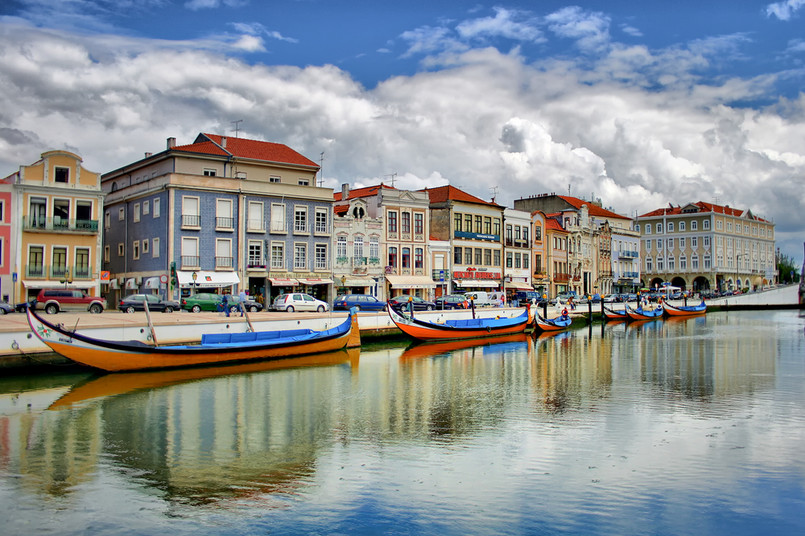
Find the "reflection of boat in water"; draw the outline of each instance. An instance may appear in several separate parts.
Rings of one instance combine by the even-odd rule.
[[[357,315],[351,312],[343,323],[332,328],[320,331],[309,329],[278,330],[257,332],[204,334],[199,345],[150,345],[137,341],[111,341],[89,337],[48,322],[28,307],[27,312],[29,324],[35,336],[54,351],[75,362],[108,371],[123,371],[209,365],[250,360],[262,360],[277,359],[332,351],[360,345],[360,334],[357,322]]]
[[[395,325],[406,334],[418,340],[426,341],[472,339],[495,337],[519,333],[523,333],[530,320],[530,313],[527,307],[520,315],[513,317],[504,317],[500,316],[484,318],[458,319],[447,319],[442,322],[433,322],[420,319],[411,315],[410,317],[404,316],[392,307],[388,307],[388,314]]]
[[[337,365],[349,363],[356,367],[360,353],[360,348],[350,348],[325,353],[267,361],[261,361],[210,367],[202,367],[107,374],[92,378],[75,386],[52,403],[48,409],[57,409],[88,400],[118,395],[140,390],[164,387],[195,381],[224,376],[259,373],[276,370],[306,367],[317,367]]]
[[[665,315],[669,317],[683,317],[701,315],[706,313],[707,307],[703,299],[700,304],[691,306],[675,306],[663,301],[662,305]]]
[[[524,333],[520,333],[511,335],[491,338],[455,340],[450,341],[428,342],[416,343],[406,348],[400,357],[403,359],[411,359],[427,357],[446,354],[459,350],[477,347],[488,347],[497,349],[501,349],[505,345],[519,346],[522,345],[528,345],[529,340],[529,336]]]

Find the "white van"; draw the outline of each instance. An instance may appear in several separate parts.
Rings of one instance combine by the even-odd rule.
[[[498,302],[492,294],[482,291],[472,292],[468,292],[464,294],[465,297],[468,301],[472,299],[474,302],[475,307],[480,307],[497,306]]]

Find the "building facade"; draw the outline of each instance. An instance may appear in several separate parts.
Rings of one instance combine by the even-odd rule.
[[[717,290],[721,291],[756,289],[777,282],[774,236],[774,224],[755,215],[751,211],[716,205],[699,201],[682,206],[671,206],[649,212],[638,217],[636,228],[641,234],[641,257],[643,261],[644,284],[653,288],[665,283],[695,291]]]
[[[174,298],[202,290],[220,293],[238,292],[241,288],[268,301],[282,292],[293,290],[306,291],[322,299],[332,299],[331,259],[333,190],[315,186],[318,165],[285,145],[241,138],[231,138],[210,134],[199,134],[192,144],[177,146],[175,138],[169,138],[165,150],[103,175],[102,188],[107,195],[104,216],[104,266],[112,274],[108,290],[112,301],[135,291],[152,292]]]
[[[65,287],[81,289],[92,295],[99,296],[104,275],[101,271],[101,234],[99,230],[99,220],[104,201],[99,174],[83,168],[81,157],[68,151],[56,150],[42,153],[41,159],[33,164],[20,167],[19,171],[0,181],[0,207],[2,224],[0,237],[2,292],[3,297],[12,302],[27,301],[37,295],[40,289]]]
[[[511,301],[515,292],[519,290],[530,291],[534,289],[531,276],[532,236],[531,213],[510,208],[504,208],[504,263],[503,272],[504,278],[502,291],[506,293],[507,302]]]

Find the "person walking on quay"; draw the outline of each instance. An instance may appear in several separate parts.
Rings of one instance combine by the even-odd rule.
[[[241,314],[241,317],[243,317],[245,313],[247,294],[245,290],[246,289],[241,289],[240,293],[239,294],[239,306]]]
[[[221,301],[222,305],[222,307],[227,318],[231,315],[230,314],[228,300],[228,296],[227,294],[223,294]]]

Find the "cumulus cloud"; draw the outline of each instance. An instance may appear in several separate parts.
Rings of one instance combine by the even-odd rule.
[[[785,1],[769,4],[766,8],[766,13],[769,17],[774,16],[783,21],[787,21],[791,19],[797,11],[805,5],[805,0],[785,0]]]
[[[191,10],[214,9],[221,7],[239,7],[248,4],[248,0],[190,0],[184,3],[186,8]]]
[[[388,79],[368,90],[345,71],[331,65],[300,67],[250,64],[229,56],[220,39],[181,43],[53,31],[5,22],[0,31],[0,177],[38,159],[41,152],[70,144],[92,171],[107,172],[163,148],[167,136],[188,144],[198,132],[232,133],[232,120],[247,119],[240,126],[241,136],[285,143],[316,161],[324,151],[324,186],[338,188],[344,182],[359,186],[394,180],[398,187],[416,189],[450,183],[486,200],[498,186],[497,201],[508,206],[517,198],[551,191],[598,198],[625,216],[696,200],[714,201],[747,208],[778,223],[778,240],[801,246],[801,216],[805,207],[802,179],[805,174],[805,96],[761,109],[736,108],[729,103],[758,96],[769,83],[767,79],[725,79],[717,83],[700,84],[695,72],[725,50],[736,53],[744,36],[655,50],[610,42],[607,17],[564,10],[542,23],[553,32],[598,46],[601,53],[579,62],[551,59],[528,61],[515,49],[504,54],[491,45],[473,49],[467,40],[502,32],[498,26],[515,15],[498,12],[487,23],[464,26],[464,37],[449,26],[421,28],[407,33],[408,51],[441,68]],[[269,39],[263,26],[233,25],[234,35]]]

